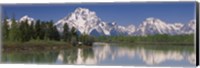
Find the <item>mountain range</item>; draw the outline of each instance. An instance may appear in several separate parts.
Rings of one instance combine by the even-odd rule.
[[[75,27],[80,34],[86,34],[96,36],[100,36],[104,35],[108,36],[125,35],[142,36],[158,34],[165,34],[174,35],[187,34],[191,34],[195,33],[196,27],[196,21],[194,20],[192,20],[185,24],[179,23],[167,23],[157,18],[151,17],[147,18],[138,26],[131,24],[129,26],[125,26],[119,25],[115,22],[111,22],[109,23],[101,20],[94,11],[92,11],[86,8],[79,8],[81,7],[77,8],[76,7],[75,11],[66,16],[54,23],[54,26],[56,26],[59,32],[63,33],[63,27],[66,22],[71,30],[72,27]],[[31,22],[35,22],[34,18],[30,17],[27,15],[26,15],[19,19],[19,21],[23,21],[28,20],[28,24],[31,24]],[[11,20],[9,19],[6,20],[10,23],[8,24],[11,25]]]

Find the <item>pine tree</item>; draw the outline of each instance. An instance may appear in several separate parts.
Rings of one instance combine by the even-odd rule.
[[[18,34],[22,42],[25,42],[30,40],[31,38],[31,32],[30,27],[28,23],[28,20],[26,20],[21,22],[20,21],[19,28],[19,34]]]
[[[49,35],[50,33],[49,37],[51,41],[52,40],[54,39],[54,35],[53,22],[51,20],[48,25],[50,26],[48,26],[49,30]]]
[[[25,20],[25,37],[26,35],[25,41],[29,41],[31,38],[31,29],[29,23],[28,25],[28,20]]]
[[[6,40],[8,40],[9,36],[9,29],[8,20],[7,22],[8,17],[6,15],[4,19],[4,20],[2,24],[3,24],[2,33],[3,31],[3,38],[4,42]]]
[[[76,28],[74,27],[73,26],[71,30],[72,36],[75,36],[76,34]]]
[[[59,41],[60,40],[60,36],[58,31],[56,27],[57,26],[53,26],[53,21],[52,19],[49,23],[49,27],[50,31],[49,29],[50,33],[50,37],[52,41],[53,40]]]
[[[30,27],[29,25],[30,29],[30,36],[31,40],[36,38],[33,36],[35,35],[34,26],[34,22],[32,20]]]
[[[54,35],[53,36],[54,40],[59,41],[60,40],[60,36],[58,31],[56,27],[57,26],[53,26],[53,33]]]
[[[41,24],[40,20],[37,20],[35,26],[35,30],[34,28],[35,33],[34,37],[39,40],[40,32],[41,30],[40,25],[41,27],[40,22]]]
[[[77,42],[77,40],[78,36],[76,32],[76,28],[74,27],[72,27],[71,32],[72,38],[75,38]]]
[[[45,40],[51,40],[51,31],[50,27],[51,29],[50,24],[51,23],[47,22],[44,24],[43,30],[46,30],[44,32],[45,36],[44,34],[45,38]]]
[[[19,41],[19,37],[18,34],[19,32],[18,25],[15,19],[15,15],[14,17],[13,15],[12,22],[9,35],[9,40],[14,41]]]
[[[41,22],[41,26],[38,28],[42,29],[39,31],[39,38],[40,40],[44,40],[45,36],[45,31],[47,30],[44,29],[45,25],[46,22]]]
[[[64,26],[63,33],[63,37],[64,41],[70,42],[69,41],[70,37],[69,34],[70,36],[69,28],[67,23],[65,23]]]
[[[25,33],[24,28],[24,24],[26,24],[22,21],[21,21],[19,26],[20,34],[18,35],[21,39],[22,42],[25,41],[23,33],[24,35]]]

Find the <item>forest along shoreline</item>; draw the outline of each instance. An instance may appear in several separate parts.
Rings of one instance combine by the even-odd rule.
[[[183,45],[194,45],[194,36],[193,34],[187,35],[174,35],[160,34],[156,35],[140,36],[124,36],[120,35],[114,36],[93,36],[85,34],[78,34],[78,32],[76,28],[75,27],[69,28],[68,24],[66,23],[65,23],[63,28],[63,32],[61,33],[57,30],[56,26],[53,26],[53,21],[43,21],[37,20],[36,23],[33,23],[29,24],[28,21],[29,20],[18,22],[17,23],[14,17],[12,19],[12,23],[10,26],[6,20],[8,19],[6,16],[3,22],[3,26],[2,30],[3,36],[3,52],[6,51],[22,51],[31,50],[29,51],[36,50],[51,50],[60,49],[75,48],[79,47],[84,48],[92,47],[93,43],[96,42],[116,43],[121,43],[137,45]]]
[[[2,33],[3,51],[11,51],[30,50],[43,50],[48,49],[46,50],[56,49],[60,49],[73,47],[77,46],[82,47],[87,47],[92,46],[94,39],[93,37],[85,34],[78,35],[77,29],[75,27],[69,28],[68,23],[64,24],[63,31],[62,33],[57,30],[56,26],[53,25],[53,21],[42,21],[38,20],[35,22],[32,21],[31,23],[27,21],[29,20],[21,21],[16,21],[15,17],[13,16],[11,19],[11,24],[12,22],[11,26],[7,20],[8,18],[9,17],[5,16],[2,25]],[[79,45],[83,45],[84,46],[79,46]]]

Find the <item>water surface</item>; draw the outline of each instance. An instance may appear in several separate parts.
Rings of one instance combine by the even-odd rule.
[[[186,46],[166,45],[134,45],[128,44],[130,45],[125,44],[105,43],[95,43],[92,48],[74,48],[57,51],[44,51],[18,52],[8,52],[3,53],[2,58],[2,62],[5,63],[21,63],[46,64],[73,64],[92,65],[115,65],[120,66],[122,65],[135,66],[179,66],[183,67],[188,66],[195,66],[196,64],[196,54],[193,49],[193,46]]]

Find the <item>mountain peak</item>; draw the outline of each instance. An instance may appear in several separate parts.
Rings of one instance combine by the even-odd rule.
[[[114,26],[118,23],[114,22],[108,23],[110,26]]]
[[[86,15],[90,14],[94,15],[95,13],[95,12],[90,10],[86,8],[83,8],[79,7],[75,9],[74,13],[80,15]]]
[[[147,20],[155,20],[157,18],[151,17],[147,18],[145,19]]]
[[[132,24],[130,25],[126,26],[128,27],[136,27]]]
[[[196,26],[196,20],[191,20],[191,22],[190,20],[188,24],[190,25],[194,25],[195,24]]]
[[[93,11],[88,10],[90,9],[84,8],[78,7],[80,8],[76,8],[74,12],[73,12],[68,16],[64,18],[67,20],[85,20],[94,19],[98,19],[98,18],[95,12]]]
[[[181,31],[184,30],[184,32],[189,30],[195,30],[189,27],[193,27],[196,28],[193,25],[194,22],[190,21],[192,22],[187,26],[185,24],[185,28],[181,28],[183,27],[183,24],[180,23],[170,24],[163,21],[158,18],[151,17],[147,18],[137,27],[133,25],[126,26],[122,26],[115,23],[117,22],[112,22],[108,23],[103,21],[96,15],[95,11],[92,11],[86,8],[77,7],[71,14],[67,16],[62,19],[60,19],[57,23],[53,24],[58,27],[57,28],[61,33],[63,30],[63,26],[66,22],[69,26],[69,28],[75,27],[81,34],[86,33],[84,34],[95,35],[121,35],[119,34],[128,35],[139,35],[146,36],[144,35],[162,34],[169,34],[173,35],[176,34],[180,34]],[[192,32],[194,31],[190,31]]]
[[[27,15],[25,15],[21,18],[29,18],[29,16]]]
[[[89,11],[89,9],[85,8],[84,8],[79,7],[75,9],[75,12],[87,11]]]
[[[35,20],[27,15],[24,15],[24,16],[20,18],[20,21],[31,20],[31,21]]]
[[[33,22],[35,21],[34,18],[27,16],[29,15],[23,15],[25,16],[21,17],[19,21],[26,21],[27,20],[29,25]]]
[[[64,23],[67,23],[69,25],[69,29],[70,28],[74,27],[77,28],[80,33],[84,33],[89,34],[92,30],[96,28],[98,24],[102,22],[99,17],[98,17],[94,11],[90,11],[89,9],[85,8],[84,8],[79,7],[75,9],[74,12],[73,12],[69,15],[65,17],[64,18],[59,20],[55,25],[58,25],[59,27],[60,32],[64,31],[63,30],[62,28]]]
[[[160,19],[152,17],[149,17],[148,19],[147,17],[145,21],[151,21],[155,22],[158,21],[162,21]]]
[[[165,25],[167,24],[161,20],[157,18],[151,17],[147,18],[146,18],[144,22],[143,20],[143,24],[142,22],[141,26],[152,25],[162,25],[160,24]]]
[[[183,27],[183,24],[181,23],[175,23],[173,24],[177,27]]]

